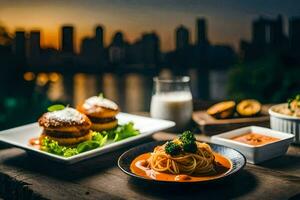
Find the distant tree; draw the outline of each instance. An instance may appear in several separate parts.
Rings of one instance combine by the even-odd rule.
[[[1,24],[1,21],[0,24],[0,45],[5,46],[11,45],[12,41],[13,40],[11,35],[7,32],[5,27]]]
[[[244,63],[246,62],[241,62],[233,67],[230,71],[229,79],[228,90],[230,97],[238,100],[246,98],[254,98],[266,103],[279,102],[285,102],[287,98],[295,94],[300,92],[300,80],[299,76],[300,72],[300,66],[290,65],[285,64],[282,60],[280,56],[272,55],[260,60]]]

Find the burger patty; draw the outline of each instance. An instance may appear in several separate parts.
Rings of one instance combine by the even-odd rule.
[[[52,137],[63,138],[74,138],[83,136],[89,133],[89,130],[79,130],[76,132],[66,132],[62,131],[48,130],[45,129],[44,132],[47,136],[48,135]]]
[[[106,123],[111,122],[116,120],[116,117],[104,118],[98,118],[89,116],[90,121],[93,123]]]
[[[78,145],[76,144],[89,140],[93,139],[92,138],[92,134],[93,133],[89,132],[88,133],[82,136],[78,137],[68,138],[56,137],[52,137],[46,134],[47,133],[42,133],[40,137],[40,141],[41,141],[46,137],[47,137],[52,140],[57,141],[59,145],[68,146],[72,147],[73,146]]]

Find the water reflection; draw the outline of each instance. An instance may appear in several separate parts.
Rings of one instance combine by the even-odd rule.
[[[120,102],[119,92],[118,92],[117,88],[119,88],[118,84],[118,80],[114,74],[108,73],[109,74],[104,74],[103,77],[102,86],[102,90],[106,97],[116,102]]]
[[[135,73],[123,74],[115,74],[109,73],[101,74],[84,74],[80,73],[73,75],[63,75],[55,73],[46,74],[42,73],[37,75],[36,84],[39,87],[45,87],[46,82],[49,82],[48,87],[44,89],[48,99],[55,102],[56,101],[76,106],[90,96],[97,95],[102,92],[107,98],[111,99],[120,105],[120,108],[125,112],[130,112],[149,111],[152,91],[152,81],[153,75],[139,74]],[[193,68],[185,73],[191,77],[191,85],[192,93],[194,98],[201,98],[205,92],[207,87],[213,99],[225,98],[226,94],[224,93],[227,79],[226,78],[226,73],[213,71],[209,73],[200,72]],[[164,69],[158,75],[167,78],[172,76],[172,72],[168,69]]]
[[[210,81],[209,87],[210,95],[211,99],[220,100],[224,99],[228,96],[226,87],[225,89],[224,87],[228,81],[228,77],[229,75],[227,71],[223,70],[211,70],[209,74],[209,83]],[[221,90],[219,89],[222,88]],[[223,85],[223,89],[222,87]]]
[[[42,73],[38,74],[36,81],[36,84],[39,86],[43,86],[47,84],[49,80],[48,75],[45,73]]]
[[[49,85],[49,88],[47,92],[47,97],[52,101],[66,101],[66,97],[63,82],[63,76],[59,74],[55,73],[52,73],[57,75],[50,75],[50,79],[51,81]]]
[[[125,82],[125,105],[127,105],[127,109],[133,112],[135,112],[143,110],[143,107],[144,93],[143,85],[145,85],[141,76],[139,76],[136,74],[130,74],[126,77]]]
[[[149,73],[122,73],[116,74],[112,73],[96,74],[84,74],[80,73],[74,74],[42,73],[26,72],[22,75],[22,80],[16,81],[14,87],[7,86],[11,88],[11,96],[5,97],[5,99],[0,107],[1,111],[0,116],[0,130],[36,121],[39,116],[46,111],[48,106],[57,103],[61,103],[66,105],[75,106],[83,101],[90,96],[97,95],[101,92],[108,98],[118,103],[123,112],[132,112],[149,111],[153,84],[152,78],[157,75],[153,72]],[[226,92],[227,73],[213,70],[209,71],[205,71],[200,69],[193,69],[180,73],[180,75],[189,75],[191,78],[191,86],[194,99],[209,99],[209,94],[211,99],[218,99],[226,97]],[[175,74],[169,69],[162,69],[159,75],[167,78]],[[31,115],[15,115],[16,112],[21,113],[31,113]]]
[[[152,87],[152,78],[138,74],[117,75],[109,73],[100,75],[83,74],[79,73],[72,76],[62,76],[61,74],[57,74],[57,78],[54,82],[53,77],[46,90],[46,94],[49,100],[54,101],[64,102],[75,106],[82,102],[87,98],[91,96],[97,95],[102,92],[107,98],[111,99],[119,104],[123,111],[128,112],[136,112],[145,110],[149,107]],[[38,74],[38,77],[43,77],[36,81],[36,85],[41,87],[44,86],[46,81],[48,82],[50,75]]]
[[[189,77],[190,75],[191,85],[191,90],[194,97],[198,97],[199,96],[198,81],[198,74],[196,69],[190,69],[188,73]]]
[[[87,98],[94,95],[98,95],[99,91],[97,87],[97,80],[96,75],[84,74],[77,74],[73,77],[74,81],[74,92],[73,105],[75,105],[75,106],[81,103]]]

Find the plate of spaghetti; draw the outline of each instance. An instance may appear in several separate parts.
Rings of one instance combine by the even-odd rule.
[[[171,141],[158,141],[152,142],[135,147],[127,151],[121,155],[118,161],[118,165],[121,170],[132,177],[148,181],[168,183],[202,183],[211,182],[223,179],[232,175],[239,171],[244,167],[246,160],[244,156],[239,152],[233,149],[221,145],[204,143],[196,140],[193,134],[189,131],[185,131],[177,138]]]

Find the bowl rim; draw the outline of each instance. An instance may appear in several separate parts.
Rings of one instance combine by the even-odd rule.
[[[153,144],[162,144],[170,140],[163,140],[159,141],[154,141],[138,145],[129,149],[120,155],[117,162],[118,168],[124,173],[130,177],[132,177],[149,183],[153,183],[175,185],[183,185],[202,184],[206,184],[213,183],[219,181],[221,181],[227,178],[235,175],[241,171],[246,165],[247,161],[245,155],[240,152],[239,150],[219,144],[211,143],[212,142],[208,142],[206,143],[211,144],[225,148],[230,149],[236,152],[241,156],[242,160],[242,164],[241,166],[236,168],[232,168],[226,173],[223,176],[216,178],[204,181],[181,182],[171,181],[156,180],[147,178],[136,174],[130,171],[128,171],[122,166],[121,162],[130,152],[135,150],[139,147],[148,145]],[[232,162],[231,158],[230,160],[229,158],[230,162]]]
[[[261,149],[267,147],[276,145],[280,143],[284,143],[288,141],[293,139],[295,137],[293,134],[280,131],[265,127],[255,126],[248,126],[244,127],[221,133],[216,135],[212,136],[212,141],[213,143],[215,139],[216,140],[229,144],[232,144],[236,146],[245,148],[250,149]],[[241,132],[236,135],[242,135],[247,134],[249,129],[250,129],[250,132],[253,129],[260,129],[266,131],[266,132],[262,133],[259,131],[258,130],[258,134],[267,135],[269,135],[265,133],[268,132],[273,132],[280,135],[285,136],[285,138],[281,138],[276,137],[280,140],[277,141],[261,145],[256,146],[240,142],[233,140],[229,138],[226,138],[226,134],[227,135],[233,132],[237,132],[239,131]]]
[[[279,113],[273,110],[274,108],[282,106],[287,105],[287,103],[280,103],[282,104],[277,104],[270,107],[268,111],[271,117],[272,116],[277,118],[289,120],[300,121],[300,117],[291,116]]]

